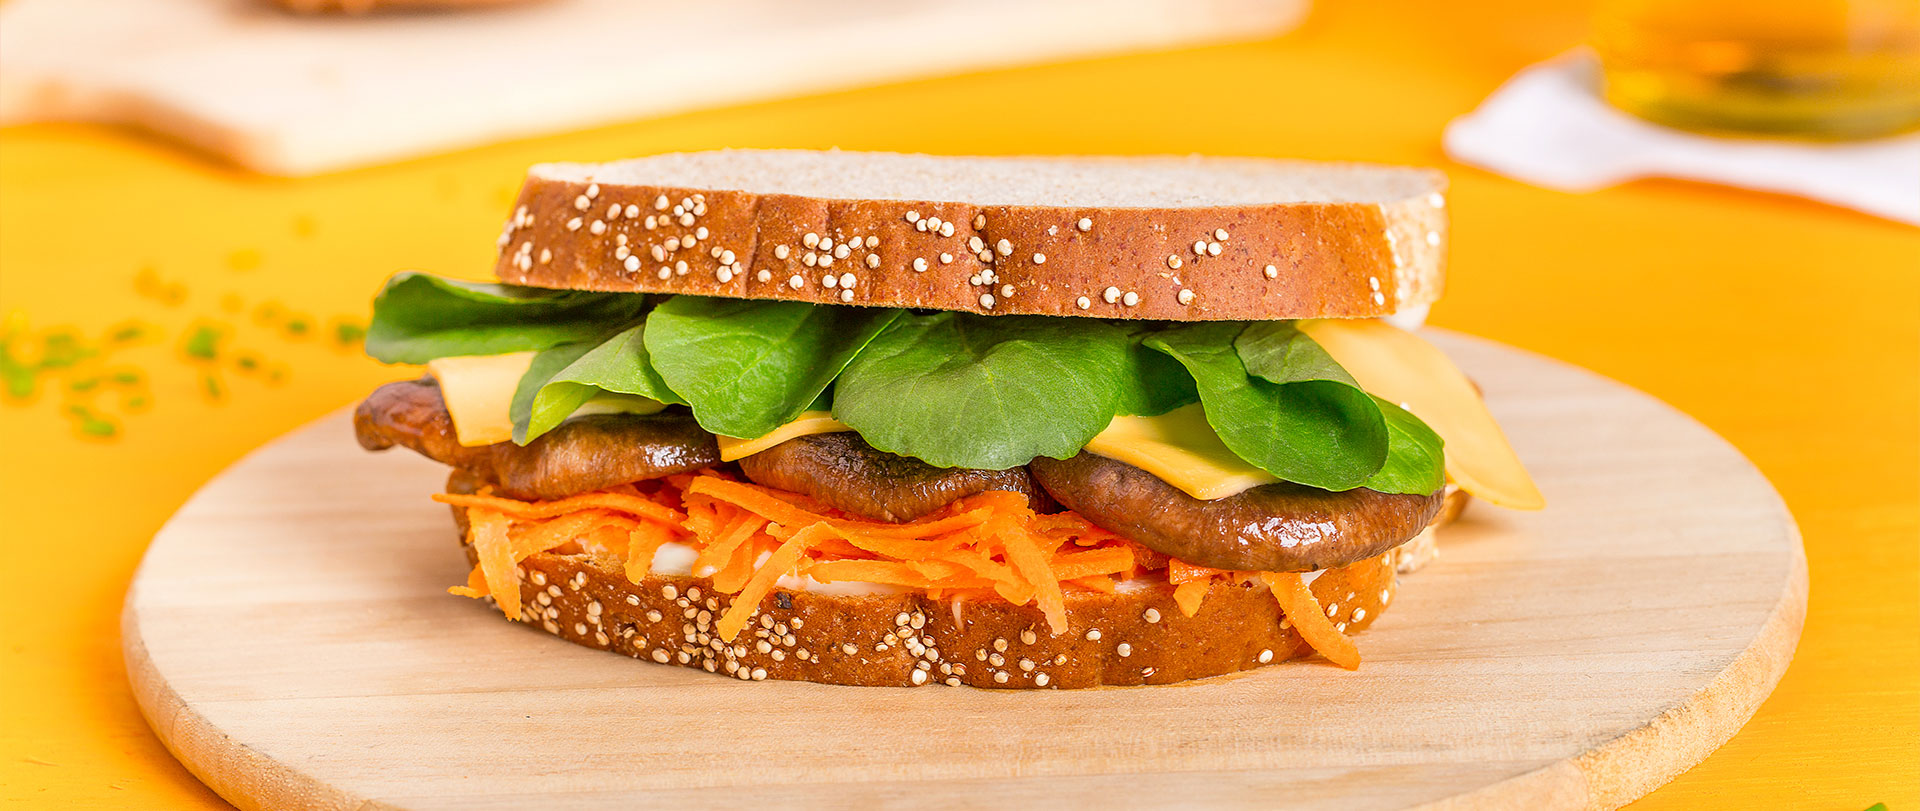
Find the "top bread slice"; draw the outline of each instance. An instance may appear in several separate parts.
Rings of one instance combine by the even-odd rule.
[[[508,283],[563,289],[663,293],[1012,314],[1193,321],[1385,316],[1431,304],[1442,292],[1447,231],[1444,176],[1438,171],[1380,166],[1211,157],[959,157],[830,151],[727,150],[671,154],[603,164],[540,164],[532,168],[501,238],[496,275]]]

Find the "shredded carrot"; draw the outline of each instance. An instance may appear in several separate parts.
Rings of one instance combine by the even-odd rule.
[[[784,500],[777,498],[761,488],[717,478],[700,477],[695,479],[685,491],[690,494],[705,495],[741,508],[784,526],[796,528],[805,527],[820,521],[821,517],[810,513]]]
[[[1306,583],[1295,573],[1260,573],[1260,577],[1270,588],[1283,612],[1310,647],[1335,664],[1349,670],[1357,669],[1361,660],[1359,653],[1352,640],[1339,631],[1326,615]]]
[[[652,560],[666,543],[685,543],[696,552],[695,570],[710,577],[715,592],[736,595],[729,610],[749,617],[780,576],[802,573],[822,582],[848,581],[880,583],[924,590],[937,598],[985,599],[989,596],[1039,609],[1057,634],[1066,630],[1065,589],[1112,593],[1117,583],[1163,561],[1072,513],[1035,514],[1024,494],[992,490],[966,497],[911,522],[887,523],[852,516],[801,495],[755,485],[712,470],[671,476],[546,502],[519,501],[489,493],[436,495],[435,500],[467,509],[479,566],[457,594],[494,597],[512,617],[520,613],[514,565],[539,553],[624,555],[624,575],[636,584],[650,573]]]
[[[1229,573],[1225,570],[1217,569],[1193,564],[1177,559],[1169,558],[1167,564],[1167,575],[1169,582],[1178,585],[1190,582],[1207,580],[1216,576]]]
[[[512,562],[517,563],[535,554],[551,550],[564,544],[572,542],[595,526],[605,523],[611,517],[602,511],[586,510],[528,527],[515,534],[511,546],[513,557]]]
[[[739,545],[729,559],[725,566],[711,575],[714,588],[724,593],[737,593],[756,571],[755,562],[767,550],[751,536],[748,541]]]
[[[640,521],[631,529],[627,557],[624,568],[625,575],[631,583],[638,584],[651,570],[651,563],[659,548],[673,537],[671,531],[665,526],[647,521]]]
[[[1052,566],[1055,576],[1063,580],[1087,578],[1097,575],[1108,575],[1126,572],[1134,566],[1134,559],[1131,551],[1123,547],[1107,547],[1086,551],[1059,554],[1053,559]]]
[[[817,524],[803,529],[785,541],[755,573],[736,596],[726,611],[716,623],[715,629],[723,642],[732,643],[758,608],[759,603],[772,589],[777,579],[791,573],[810,544],[824,535],[826,528]]]
[[[1213,583],[1211,578],[1190,580],[1175,587],[1173,598],[1181,613],[1188,617],[1194,617]]]
[[[1091,577],[1077,578],[1067,582],[1074,586],[1091,591],[1110,594],[1117,592],[1117,584],[1111,577],[1103,576],[1095,576]]]
[[[1053,633],[1057,635],[1067,631],[1064,597],[1057,577],[1048,563],[1048,556],[1029,534],[1018,530],[999,533],[998,539],[1004,546],[1008,562],[1037,591],[1034,598],[1045,615]],[[1025,498],[1021,495],[1021,505],[1024,506]]]
[[[679,523],[687,517],[679,512],[639,496],[607,492],[594,492],[570,497],[556,501],[528,502],[488,495],[443,493],[434,495],[433,500],[455,506],[490,509],[520,520],[551,518],[589,508],[600,508],[622,512],[663,522]]]
[[[814,563],[807,570],[807,575],[821,582],[857,581],[926,588],[934,585],[934,579],[916,571],[909,563],[874,560],[835,560]]]
[[[484,575],[480,567],[476,566],[470,571],[467,583],[461,586],[449,587],[448,592],[453,595],[474,598],[480,598],[487,595],[486,586]]]
[[[698,574],[708,571],[717,571],[729,565],[735,554],[765,522],[750,514],[742,514],[716,533],[714,537],[700,553],[693,564],[693,571]]]
[[[509,537],[510,521],[506,514],[488,509],[469,509],[467,514],[474,550],[488,590],[508,618],[518,620],[522,614],[519,596],[519,586],[514,570],[513,551]]]

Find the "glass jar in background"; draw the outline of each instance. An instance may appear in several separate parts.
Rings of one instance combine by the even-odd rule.
[[[1605,98],[1617,107],[1658,123],[1689,129],[1838,139],[1882,136],[1920,127],[1920,0],[1600,0],[1592,43],[1600,56]]]

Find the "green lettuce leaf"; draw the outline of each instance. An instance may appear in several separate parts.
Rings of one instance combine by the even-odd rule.
[[[563,344],[594,340],[634,322],[645,312],[646,297],[639,294],[580,292],[460,281],[416,273],[402,273],[393,277],[375,299],[373,316],[364,339],[368,355],[388,363],[421,363],[447,356],[504,354],[511,352],[549,349]]]
[[[517,387],[509,411],[514,426],[514,441],[524,445],[560,424],[594,396],[604,392],[639,396],[665,403],[684,403],[651,366],[644,343],[645,323],[617,333],[604,341],[567,344],[539,352]]]
[[[1383,418],[1369,396],[1348,384],[1320,378],[1313,366],[1261,363],[1264,371],[1287,382],[1251,375],[1234,346],[1245,325],[1226,321],[1184,325],[1149,337],[1146,344],[1175,358],[1193,376],[1207,420],[1230,449],[1244,460],[1284,480],[1338,492],[1363,486],[1385,463],[1389,441]]]
[[[1156,328],[1136,323],[1130,326],[1132,336],[1129,354],[1129,372],[1121,378],[1121,392],[1116,414],[1135,416],[1157,416],[1198,401],[1198,395],[1193,378],[1180,363],[1168,355],[1145,345],[1145,340],[1155,334]]]
[[[1374,396],[1373,400],[1383,416],[1389,437],[1389,449],[1383,467],[1366,481],[1365,487],[1384,493],[1427,494],[1437,491],[1445,485],[1443,441],[1432,429],[1409,411],[1390,401]]]
[[[1309,381],[1332,381],[1357,389],[1360,385],[1319,344],[1303,333],[1290,321],[1258,322],[1247,325],[1234,340],[1234,347],[1249,374],[1280,384]]]
[[[794,419],[816,400],[859,352],[901,314],[901,310],[815,305],[797,302],[735,300],[676,295],[659,305],[648,317],[645,345],[661,378],[687,401],[702,428],[722,436],[759,437]]]
[[[833,415],[855,429],[872,446],[943,467],[1006,469],[1040,456],[1070,458],[1111,421],[1120,402],[1120,381],[1131,369],[1129,336],[1123,329],[1101,322],[1078,319],[1015,316],[991,317],[942,312],[925,315],[903,314],[852,360],[834,387]]]

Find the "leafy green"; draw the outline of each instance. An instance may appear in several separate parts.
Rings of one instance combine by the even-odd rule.
[[[445,356],[502,354],[516,351],[545,350],[565,344],[597,339],[638,320],[645,311],[646,297],[636,294],[569,291],[459,281],[416,273],[394,275],[374,301],[374,314],[365,336],[365,349],[370,356],[389,363],[422,363]]]
[[[1282,385],[1321,380],[1350,387],[1349,396],[1365,396],[1381,415],[1388,439],[1387,455],[1380,469],[1363,486],[1380,492],[1429,494],[1443,487],[1445,479],[1441,439],[1421,420],[1396,404],[1363,392],[1356,381],[1326,350],[1290,322],[1261,322],[1249,325],[1235,340],[1235,349],[1251,375]],[[1353,414],[1364,410],[1365,406],[1357,401],[1349,404]]]
[[[518,385],[509,412],[514,428],[514,440],[523,445],[558,425],[598,393],[607,392],[639,396],[665,403],[684,403],[650,365],[644,339],[646,322],[621,332],[604,341],[567,344],[539,352]]]
[[[534,404],[540,393],[554,377],[597,345],[591,342],[565,344],[541,351],[535,355],[527,372],[523,374],[510,401],[509,416],[513,426],[513,441],[524,446],[553,425],[535,431],[532,424]],[[592,396],[590,392],[562,386],[545,401],[544,408],[554,410],[565,409],[565,413],[550,422],[556,425]],[[542,423],[547,422],[548,416],[543,415]]]
[[[902,312],[898,310],[814,305],[798,302],[740,300],[677,296],[661,304],[649,315],[645,344],[662,379],[685,398],[702,427],[716,434],[737,437],[759,437],[794,419],[814,401],[864,347]]]
[[[1280,384],[1308,381],[1332,381],[1357,389],[1360,385],[1319,344],[1297,329],[1293,321],[1257,322],[1247,325],[1233,341],[1234,347],[1249,374]]]
[[[1409,411],[1390,401],[1374,396],[1373,400],[1383,416],[1389,439],[1388,453],[1384,465],[1363,485],[1370,489],[1386,493],[1430,494],[1445,486],[1443,441],[1432,429]]]
[[[1137,323],[1130,325],[1133,334],[1129,351],[1129,372],[1121,378],[1121,393],[1117,411],[1119,415],[1156,416],[1198,401],[1198,396],[1192,376],[1176,361],[1168,355],[1145,345],[1144,341],[1155,333],[1151,327]]]
[[[923,460],[936,466],[1002,469],[1024,464],[1039,455],[1067,459],[1110,422],[1121,400],[1120,381],[1130,370],[1130,339],[1125,331],[1104,322],[1042,317],[988,317],[941,312],[928,315],[903,314],[851,361],[835,385],[833,413],[876,448]]]
[[[1263,369],[1290,382],[1280,383],[1251,375],[1235,349],[1235,340],[1245,327],[1241,323],[1213,322],[1182,326],[1148,337],[1147,345],[1172,356],[1193,376],[1206,417],[1228,448],[1244,460],[1284,480],[1335,491],[1361,487],[1386,462],[1388,433],[1378,409],[1365,393],[1347,384],[1312,377],[1311,367],[1270,367],[1263,362]]]

